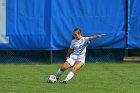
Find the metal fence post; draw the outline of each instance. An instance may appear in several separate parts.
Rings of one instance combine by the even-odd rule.
[[[125,30],[126,42],[125,53],[125,57],[129,56],[128,55],[128,31],[129,29],[128,30],[129,24],[128,25],[129,22],[129,6],[128,8],[129,4],[128,6],[129,2],[130,1],[126,0],[126,32]]]
[[[50,64],[53,64],[53,52],[54,51],[50,50]]]

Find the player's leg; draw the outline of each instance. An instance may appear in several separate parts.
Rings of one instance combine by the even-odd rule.
[[[84,63],[80,61],[76,63],[72,69],[72,72],[75,74],[79,69],[83,67]]]
[[[69,64],[70,63],[66,61],[61,67],[60,70],[63,72],[69,68],[70,67],[72,66]]]
[[[79,69],[83,67],[84,63],[80,61],[78,62],[76,62],[72,69],[68,74],[64,81],[63,82],[63,83],[67,83],[75,74]]]
[[[59,78],[63,73],[64,71],[71,67],[71,64],[70,66],[69,62],[66,61],[57,72],[56,75],[57,80],[59,80]]]

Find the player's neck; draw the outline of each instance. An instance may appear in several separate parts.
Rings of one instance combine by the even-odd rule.
[[[83,37],[81,35],[77,40],[79,40]]]

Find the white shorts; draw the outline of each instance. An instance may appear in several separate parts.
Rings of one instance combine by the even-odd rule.
[[[70,56],[71,57],[66,60],[72,67],[76,62],[80,62],[78,61],[83,62],[84,65],[85,63],[85,56],[81,55],[75,55],[71,54]]]

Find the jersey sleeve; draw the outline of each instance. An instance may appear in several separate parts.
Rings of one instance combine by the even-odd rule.
[[[90,41],[86,41],[91,37],[85,37],[85,43],[88,43],[89,45]]]
[[[90,38],[91,37],[85,37],[86,40]]]
[[[73,49],[73,39],[71,42],[70,48]]]

